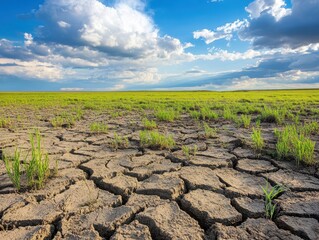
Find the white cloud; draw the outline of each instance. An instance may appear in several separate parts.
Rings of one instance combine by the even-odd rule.
[[[30,46],[33,42],[33,39],[32,34],[26,33],[24,33],[24,39],[25,39],[24,43],[26,46]]]
[[[138,0],[117,0],[114,5],[106,5],[97,0],[46,0],[37,12],[37,15],[45,22],[44,26],[37,29],[40,34],[38,38],[42,41],[51,42],[58,44],[73,46],[86,46],[105,53],[111,57],[129,57],[135,59],[149,57],[170,57],[171,54],[178,54],[183,53],[184,49],[190,45],[183,44],[177,39],[170,36],[160,37],[158,29],[153,22],[152,18],[143,11],[145,5],[144,1]]]
[[[14,76],[22,78],[40,79],[44,79],[53,82],[60,80],[64,77],[62,68],[58,66],[48,63],[36,61],[23,61],[10,59],[0,58],[0,73],[2,74]]]
[[[115,0],[113,5],[105,5],[102,1],[94,0],[46,0],[36,12],[36,16],[40,18],[44,24],[37,29],[36,34],[24,33],[25,40],[23,45],[4,39],[0,40],[0,58],[12,59],[21,64],[17,66],[2,66],[2,73],[16,76],[22,74],[22,67],[29,63],[43,63],[41,67],[46,69],[38,71],[28,70],[28,76],[38,79],[53,81],[66,80],[71,79],[109,81],[109,84],[114,84],[114,81],[124,81],[128,84],[153,84],[161,80],[157,69],[158,65],[169,65],[193,59],[192,54],[185,53],[185,49],[194,46],[189,43],[183,43],[178,39],[167,35],[161,36],[151,17],[144,12],[145,2],[141,0]],[[35,64],[39,70],[40,64]],[[108,3],[113,1],[103,1]],[[52,68],[56,70],[51,72]]]
[[[70,24],[64,21],[59,21],[57,22],[60,27],[63,28],[67,28],[71,26]]]
[[[214,31],[213,31],[206,29],[201,30],[193,32],[193,37],[196,39],[200,39],[200,38],[204,39],[206,44],[209,44],[217,40],[222,39],[231,40],[233,37],[233,33],[238,31],[246,26],[247,26],[248,22],[247,20],[240,21],[239,19],[234,22],[225,24],[225,25],[219,27]]]
[[[263,14],[268,14],[272,16],[278,21],[282,18],[286,16],[291,14],[291,9],[289,9],[285,8],[286,4],[284,0],[255,0],[255,1],[251,3],[245,8],[248,13],[249,13],[251,18],[254,19],[254,18],[258,18]]]
[[[122,90],[126,87],[125,86],[124,84],[117,84],[108,90],[113,91],[117,91]]]
[[[61,88],[60,91],[82,91],[85,89],[83,88]]]
[[[250,14],[249,26],[239,32],[239,35],[242,40],[247,40],[252,42],[255,48],[277,48],[281,47],[290,48],[294,48],[319,43],[319,17],[318,13],[319,7],[319,0],[291,0],[292,5],[291,9],[287,8],[284,0],[254,0],[246,9]]]

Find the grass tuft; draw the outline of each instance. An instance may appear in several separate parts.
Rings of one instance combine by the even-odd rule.
[[[189,146],[182,146],[182,150],[187,160],[190,160],[192,156],[196,156],[198,149],[197,145],[193,145],[195,146],[193,148]]]
[[[259,128],[255,129],[254,127],[251,137],[253,145],[253,148],[257,151],[261,151],[263,149],[264,145],[264,140],[262,136],[261,131]]]
[[[113,138],[111,142],[111,148],[115,151],[116,151],[120,148],[127,148],[129,145],[129,141],[127,137],[124,137],[120,136],[116,133],[115,133]]]
[[[49,159],[48,154],[44,152],[41,146],[41,137],[40,133],[37,129],[33,135],[32,133],[30,137],[31,147],[31,159],[27,162],[24,165],[29,187],[34,187],[38,189],[42,188],[43,187],[46,180],[49,176],[50,175],[49,164]]]
[[[10,118],[2,118],[1,116],[0,121],[0,128],[9,128],[11,126],[12,122]]]
[[[240,121],[241,123],[244,127],[245,128],[249,128],[251,123],[251,116],[247,115],[241,115]]]
[[[277,196],[287,190],[286,189],[286,188],[280,185],[277,185],[273,187],[272,188],[267,180],[267,183],[265,187],[262,187],[263,193],[264,191],[265,203],[265,212],[266,218],[271,219],[273,219],[275,215],[277,208],[277,204],[274,204],[273,201]]]
[[[148,130],[156,129],[157,127],[157,126],[156,122],[152,120],[147,120],[149,119],[145,118],[142,120],[143,126],[144,128]]]
[[[16,149],[14,156],[10,158],[5,155],[4,160],[7,172],[11,180],[18,191],[21,189],[21,175],[25,174],[27,179],[27,183],[29,187],[38,189],[43,188],[45,182],[50,174],[49,163],[49,159],[48,154],[43,152],[41,145],[41,138],[40,134],[38,130],[36,130],[35,133],[31,134],[30,138],[31,146],[31,155],[28,161],[28,155],[23,165],[23,172],[21,166],[20,151]]]
[[[16,148],[14,156],[11,158],[10,158],[5,155],[2,157],[4,157],[4,161],[7,173],[15,188],[19,191],[21,187],[21,173],[20,168],[21,170],[20,155],[20,150],[19,152]]]
[[[174,147],[175,146],[175,142],[172,136],[167,136],[162,134],[157,131],[149,131],[145,130],[140,132],[140,144],[144,147],[149,147],[155,149],[170,149]]]
[[[159,110],[155,113],[155,117],[160,121],[172,122],[179,116],[177,111],[171,110]]]
[[[302,127],[298,129],[295,125],[287,125],[281,132],[276,129],[275,134],[277,137],[276,151],[279,159],[287,159],[291,157],[295,159],[297,165],[300,165],[301,162],[307,165],[315,165],[314,155],[315,147],[315,142],[313,141],[307,136],[304,134],[306,133],[310,134],[312,132],[310,130],[306,130]]]
[[[97,122],[93,122],[90,126],[90,131],[94,133],[107,133],[108,129],[108,125],[105,123]]]
[[[203,124],[205,136],[207,139],[210,138],[215,137],[217,133],[217,129],[215,128],[211,128],[208,124],[204,122]]]

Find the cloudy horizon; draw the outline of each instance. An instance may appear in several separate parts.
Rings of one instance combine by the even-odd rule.
[[[0,31],[0,91],[115,91],[138,90],[231,90],[319,88],[319,0],[249,0],[245,1],[217,0],[189,0],[185,1],[151,0],[37,0],[20,3],[16,0],[3,3],[0,19],[2,27]]]

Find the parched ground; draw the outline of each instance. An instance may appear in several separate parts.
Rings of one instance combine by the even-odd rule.
[[[319,172],[317,168],[296,167],[294,162],[282,162],[273,159],[265,153],[259,156],[249,147],[251,130],[241,129],[226,121],[211,122],[209,126],[218,128],[218,136],[204,140],[202,126],[185,116],[172,123],[159,123],[159,131],[173,135],[177,143],[177,147],[171,151],[143,149],[139,145],[139,131],[143,128],[139,116],[135,114],[107,120],[110,128],[108,134],[93,134],[88,130],[89,122],[105,119],[104,115],[92,116],[80,121],[71,129],[53,129],[46,120],[37,119],[43,138],[43,147],[49,152],[52,172],[57,159],[59,169],[56,175],[50,178],[43,189],[17,193],[9,180],[2,161],[0,167],[0,239],[119,239],[232,239],[236,240],[265,239],[319,239]],[[283,184],[290,189],[276,200],[280,210],[273,222],[265,218],[262,186],[266,185],[267,178],[271,184]],[[16,147],[28,151],[30,127],[26,124],[14,130],[0,129],[0,146],[10,152]],[[131,145],[127,148],[114,151],[109,147],[115,132],[121,136],[127,136]],[[265,149],[270,152],[275,148],[273,132],[274,125],[261,125],[267,145]],[[187,160],[180,149],[182,145],[198,146],[198,155]],[[315,157],[318,158],[318,143]]]

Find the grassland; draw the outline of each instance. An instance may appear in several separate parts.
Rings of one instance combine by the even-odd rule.
[[[188,116],[196,121],[215,121],[226,120],[236,124],[238,128],[252,129],[260,124],[272,124],[279,129],[291,126],[297,127],[299,132],[295,138],[295,143],[284,143],[280,135],[276,155],[281,158],[289,156],[307,164],[316,164],[313,158],[314,144],[318,130],[317,122],[319,117],[319,90],[279,90],[277,91],[250,91],[228,92],[134,92],[92,93],[85,92],[71,93],[0,93],[0,128],[13,128],[25,125],[31,128],[38,127],[35,120],[48,121],[55,128],[60,127],[71,128],[85,116],[90,116],[103,113],[108,118],[119,118],[134,113],[138,113],[145,118],[149,118],[151,122],[144,122],[145,128],[150,129],[156,128],[156,124],[163,124],[176,121],[182,116]],[[89,128],[94,132],[107,132],[107,123],[91,122]],[[261,149],[261,139],[256,139],[257,130],[254,130],[253,143],[256,149]],[[287,149],[294,144],[300,148],[299,153],[293,153]],[[313,132],[306,129],[311,123],[314,128]],[[206,124],[204,129],[208,130],[210,126]],[[303,162],[303,155],[307,156]],[[258,137],[262,138],[262,134]],[[305,142],[305,146],[301,145]]]
[[[53,239],[56,235],[82,237],[90,231],[91,236],[107,238],[120,232],[127,222],[131,229],[141,222],[151,236],[160,231],[163,239],[173,232],[175,239],[184,239],[184,232],[199,232],[195,239],[215,237],[221,232],[241,232],[241,227],[259,225],[268,226],[266,234],[283,234],[288,240],[297,235],[310,240],[312,234],[290,229],[295,226],[317,222],[319,210],[315,214],[313,208],[319,204],[319,90],[279,90],[274,91],[202,92],[79,92],[0,93],[0,156],[4,161],[0,161],[0,199],[11,199],[5,212],[0,212],[2,217],[0,225],[14,232],[17,226],[27,227],[38,225],[39,218],[52,219],[48,222],[54,229],[46,239]],[[139,211],[125,214],[121,220],[111,219],[109,224],[115,227],[110,231],[101,223],[99,228],[87,229],[91,222],[84,222],[79,233],[76,226],[77,219],[87,215],[86,221],[100,211],[105,211],[106,215],[114,211],[118,213],[133,208]],[[163,217],[170,212],[170,218],[184,219],[186,229],[165,224],[166,219],[159,219],[163,224],[158,226],[149,225],[145,219]],[[149,201],[148,215],[134,203]],[[246,239],[260,239],[253,233],[247,233]],[[51,212],[46,214],[45,209],[54,209],[58,207],[53,218]],[[29,196],[28,200],[19,201],[20,195]],[[159,198],[144,200],[150,196]],[[298,212],[302,201],[302,213]],[[37,216],[38,209],[44,212]],[[60,227],[66,221],[67,227]]]

